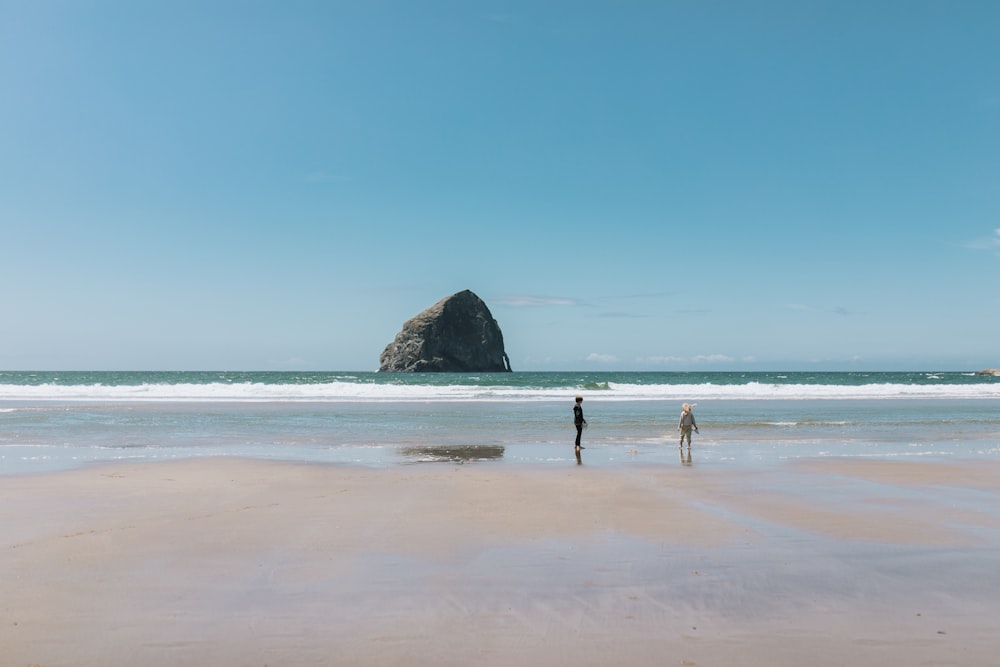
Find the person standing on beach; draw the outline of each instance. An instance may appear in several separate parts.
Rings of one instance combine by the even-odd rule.
[[[698,433],[698,429],[692,409],[694,405],[686,403],[682,404],[682,413],[680,417],[678,428],[680,432],[680,447],[683,448],[684,441],[686,436],[689,449],[691,446],[691,437],[692,429]]]
[[[582,449],[581,440],[582,432],[587,424],[583,414],[582,406],[583,396],[575,396],[575,404],[573,408],[574,416],[574,422],[576,430],[575,447],[575,451],[578,452]]]

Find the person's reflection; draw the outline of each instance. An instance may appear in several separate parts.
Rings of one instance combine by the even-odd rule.
[[[504,446],[482,445],[458,445],[456,446],[422,446],[406,447],[402,449],[402,453],[406,456],[414,459],[418,462],[440,462],[465,463],[498,460],[503,458],[505,451]]]
[[[692,466],[693,464],[691,450],[690,446],[687,448],[686,455],[683,447],[679,448],[680,454],[680,462],[685,466]]]
[[[575,449],[575,455],[576,461],[578,465],[582,465],[582,461],[581,450],[582,448],[578,447],[576,448]]]

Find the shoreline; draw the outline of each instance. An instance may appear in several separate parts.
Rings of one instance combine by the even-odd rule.
[[[201,403],[101,404],[37,403],[16,409],[0,401],[6,429],[0,436],[0,475],[65,470],[107,461],[164,461],[223,456],[382,467],[441,460],[558,467],[574,462],[572,416],[566,403],[519,402],[431,403],[372,402],[329,404],[303,403]],[[758,468],[791,459],[870,457],[883,459],[1000,460],[995,401],[957,399],[936,403],[917,398],[871,402],[847,400],[795,401],[779,400],[702,402],[696,412],[701,430],[694,442],[694,466]],[[590,427],[584,435],[584,465],[617,468],[643,463],[678,465],[676,417],[672,406],[640,401],[592,402],[585,410]]]
[[[1000,576],[995,569],[1000,543],[1000,463],[984,461],[958,463],[813,459],[750,470],[648,465],[613,468],[433,464],[379,468],[225,458],[169,462],[100,464],[74,470],[0,477],[0,515],[5,526],[0,565],[9,575],[0,586],[4,606],[0,643],[10,664],[69,665],[174,664],[277,665],[515,664],[768,665],[987,664],[1000,648],[993,621],[1000,610]]]

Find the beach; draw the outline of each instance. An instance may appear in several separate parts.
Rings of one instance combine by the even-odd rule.
[[[368,467],[216,457],[164,462],[101,464],[70,470],[0,477],[0,514],[5,529],[0,550],[3,665],[282,665],[690,665],[982,665],[995,663],[1000,647],[996,618],[1000,609],[1000,464],[995,461],[891,461],[848,458],[794,460],[761,468],[701,466],[696,465],[530,466],[443,462],[404,466]]]

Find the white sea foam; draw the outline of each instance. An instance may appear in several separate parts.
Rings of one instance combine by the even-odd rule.
[[[606,388],[590,390],[571,387],[543,388],[497,386],[332,382],[313,384],[226,383],[191,384],[94,385],[0,385],[0,401],[162,402],[384,402],[439,401],[443,402],[482,401],[522,402],[527,401],[564,401],[573,394],[603,401],[670,400],[794,400],[959,399],[1000,399],[1000,383],[936,385],[904,384],[868,384],[855,386],[812,384],[771,384],[752,382],[744,384],[666,384],[652,385],[608,383]]]

